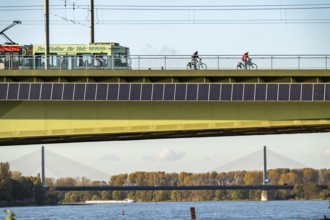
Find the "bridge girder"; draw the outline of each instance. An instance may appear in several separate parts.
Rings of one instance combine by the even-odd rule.
[[[123,140],[160,138],[199,137],[268,134],[330,132],[330,114],[329,109],[330,103],[326,102],[276,102],[175,102],[102,102],[66,101],[51,102],[43,101],[3,101],[0,110],[0,145],[32,144],[49,143],[56,143],[88,141]]]

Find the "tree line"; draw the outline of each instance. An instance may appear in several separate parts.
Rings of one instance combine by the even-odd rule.
[[[108,181],[92,181],[85,177],[70,177],[54,179],[55,178],[46,178],[46,185],[51,189],[47,191],[42,187],[40,175],[35,177],[29,176],[27,177],[16,171],[10,171],[9,163],[0,163],[0,206],[21,205],[45,205],[63,203],[74,203],[83,202],[87,200],[123,200],[128,198],[141,202],[180,201],[210,201],[233,200],[260,200],[260,190],[196,190],[186,191],[182,190],[162,191],[88,191],[56,192],[53,187],[62,186],[102,186],[106,185],[117,186],[129,185],[146,186],[171,186],[212,185],[260,185],[263,181],[263,175],[262,171],[243,171],[221,172],[196,173],[184,172],[177,173],[155,172],[136,172],[128,174],[120,174],[111,176]],[[268,170],[268,175],[269,183],[275,185],[294,185],[294,190],[273,190],[269,191],[269,198],[275,200],[302,199],[330,199],[330,169],[317,169],[306,168],[302,169],[274,169]],[[318,185],[327,185],[329,189],[323,190]]]

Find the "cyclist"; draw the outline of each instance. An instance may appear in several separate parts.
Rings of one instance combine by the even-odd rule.
[[[198,51],[194,51],[196,52],[192,55],[191,60],[191,62],[194,67],[195,70],[197,70],[196,64],[197,64],[199,56],[198,55]]]
[[[103,55],[106,55],[102,52],[97,56],[98,66],[100,67],[104,67],[105,65],[106,60],[104,59]]]
[[[242,57],[242,61],[243,61],[245,66],[246,66],[249,60],[249,54],[248,56],[249,52],[245,52]]]

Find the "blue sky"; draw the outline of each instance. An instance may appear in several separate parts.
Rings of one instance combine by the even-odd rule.
[[[253,0],[248,2],[239,0],[230,1],[208,0],[203,2],[194,0],[156,0],[151,2],[144,0],[114,0],[110,1],[100,0],[95,0],[96,9],[95,14],[95,42],[117,42],[130,48],[133,55],[147,54],[190,55],[196,50],[205,55],[240,54],[249,50],[251,55],[256,54],[329,54],[330,46],[328,42],[330,21],[330,9],[319,4],[328,4],[328,0],[317,0],[313,1],[301,0]],[[50,43],[90,43],[89,28],[88,0],[51,0],[50,17]],[[5,27],[15,20],[19,20],[23,23],[5,32],[13,40],[21,44],[42,43],[44,39],[43,12],[42,7],[43,1],[31,0],[23,2],[18,0],[0,2],[3,9],[0,14],[0,27]],[[40,10],[28,10],[24,8],[18,12],[16,8],[7,8],[3,6],[25,6]],[[154,9],[176,9],[174,10],[127,10],[127,5],[134,9],[138,8],[147,9],[150,5]],[[116,6],[117,10],[110,10],[110,6]],[[255,10],[236,10],[248,8]],[[311,6],[304,6],[304,4],[314,4]],[[209,10],[211,9],[228,9],[226,10]],[[306,8],[304,9],[291,9],[293,8]]]
[[[94,0],[97,6],[95,38],[95,42],[117,42],[130,48],[132,55],[189,55],[198,50],[200,54],[210,55],[241,54],[246,51],[255,54],[330,54],[330,9],[292,9],[295,5],[310,4],[330,4],[327,0],[304,1],[306,0],[247,1],[233,0],[234,1],[210,0],[199,1],[193,0],[156,0],[152,1],[140,0]],[[73,159],[107,173],[112,174],[142,170],[176,172],[184,171],[197,172],[206,172],[258,150],[267,145],[270,149],[314,168],[330,168],[330,133],[320,134],[280,135],[186,139],[88,143],[51,145],[46,145],[47,149]],[[50,4],[56,6],[50,10],[50,43],[89,43],[88,10],[89,0],[50,0]],[[42,7],[37,10],[17,10],[17,6],[30,6],[34,9],[43,5],[42,1],[32,0],[26,1],[13,0],[0,2],[0,29],[5,28],[14,20],[19,20],[23,23],[5,32],[12,40],[21,44],[34,44],[43,43],[44,36],[43,15]],[[0,147],[0,161],[10,161],[36,149],[41,146]],[[108,10],[110,6],[126,6],[146,8],[152,6],[166,9],[170,7],[181,10]],[[202,10],[230,5],[234,10]],[[237,10],[239,7],[248,5],[254,9],[267,8],[267,10]],[[0,43],[5,42],[0,38]]]

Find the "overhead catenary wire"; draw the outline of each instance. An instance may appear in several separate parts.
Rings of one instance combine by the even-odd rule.
[[[198,10],[285,10],[305,10],[326,9],[330,9],[330,4],[298,4],[276,5],[254,5],[249,5],[95,5],[95,9],[112,10],[185,10],[189,9]],[[43,10],[43,5],[21,5],[19,6],[0,6],[1,7],[0,11],[21,10]],[[89,5],[79,5],[72,1],[67,1],[74,5],[74,9],[82,9],[84,10],[89,9]],[[55,9],[65,9],[66,6],[55,4],[57,5],[50,5],[50,8]]]
[[[99,9],[103,11],[109,10],[116,11],[187,11],[193,11],[194,13],[198,11],[267,11],[271,10],[275,11],[286,12],[292,10],[330,10],[330,4],[310,3],[312,4],[296,4],[274,5],[261,4],[257,5],[250,4],[244,5],[162,5],[95,5],[95,9],[98,14]],[[300,18],[288,17],[277,19],[266,19],[262,17],[255,19],[250,18],[244,19],[204,19],[195,17],[192,19],[155,19],[151,16],[150,19],[102,19],[98,18],[97,25],[153,25],[157,24],[161,25],[200,24],[284,24],[315,24],[313,23],[325,24],[330,23],[330,18],[324,15],[322,17]],[[52,16],[59,19],[51,19],[51,25],[77,25],[88,26],[88,19],[81,20],[76,18],[76,10],[85,11],[89,11],[89,5],[76,4],[77,1],[61,0],[64,4],[55,4],[50,6]],[[21,5],[19,6],[1,6],[0,11],[6,11],[8,12],[12,10],[19,11],[43,10],[43,5]],[[24,21],[24,25],[43,25],[43,20],[26,20],[20,19]],[[73,13],[72,18],[68,18],[67,11],[70,6]],[[7,24],[7,21],[1,20],[0,24]],[[62,12],[65,11],[65,15],[61,15]],[[147,12],[144,16],[148,16]]]

